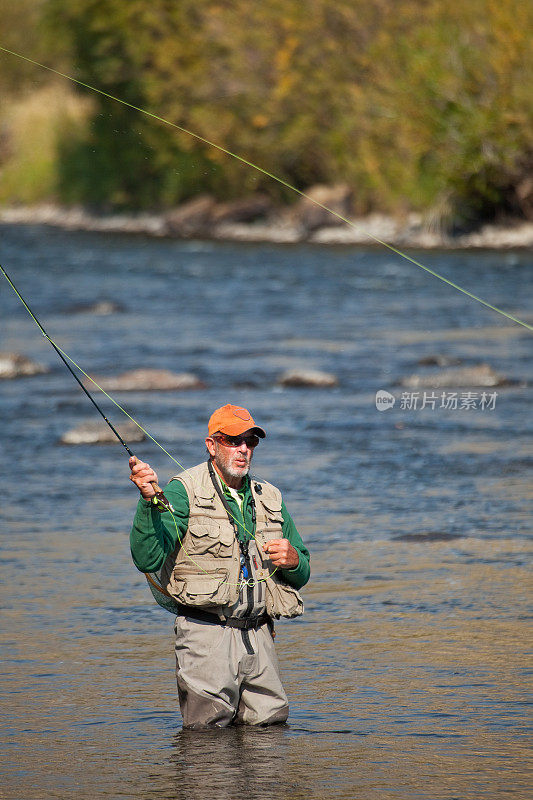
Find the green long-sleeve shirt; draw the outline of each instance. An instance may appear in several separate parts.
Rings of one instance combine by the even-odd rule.
[[[178,480],[171,480],[164,489],[165,495],[175,509],[174,520],[170,513],[157,511],[150,502],[140,498],[138,504],[130,536],[131,553],[135,565],[141,572],[154,572],[160,569],[168,555],[178,547],[188,528],[189,510],[189,502],[186,490],[182,482]],[[310,556],[284,503],[282,503],[283,535],[297,551],[299,556],[299,565],[293,569],[281,570],[284,579],[297,589],[305,585],[310,577]],[[239,534],[244,540],[252,538],[255,533],[252,512],[252,496],[249,480],[247,476],[239,493],[242,500],[242,509],[226,486],[223,486],[226,499],[236,520]]]

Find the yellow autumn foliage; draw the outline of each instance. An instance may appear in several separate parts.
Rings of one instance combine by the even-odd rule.
[[[61,0],[34,1],[42,10],[44,29],[53,30],[61,54],[77,77],[188,129],[255,163],[301,189],[315,182],[347,181],[354,187],[355,211],[404,212],[413,209],[442,214],[441,223],[451,227],[504,211],[528,213],[522,190],[533,167],[532,47],[533,6],[520,0],[354,0],[267,0],[257,4],[244,0],[72,0],[67,9]],[[266,178],[202,143],[101,97],[94,96],[95,112],[83,131],[72,129],[59,145],[56,166],[63,200],[135,207],[166,206],[206,190],[224,198],[259,189],[289,200],[288,192]]]

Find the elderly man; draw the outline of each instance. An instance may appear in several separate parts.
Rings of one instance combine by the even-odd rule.
[[[184,728],[225,727],[233,723],[264,725],[286,721],[288,714],[287,698],[280,679],[274,644],[273,618],[299,616],[304,606],[298,591],[310,578],[309,555],[283,502],[279,489],[248,474],[254,450],[265,434],[246,409],[229,404],[215,411],[209,421],[206,445],[210,459],[173,477],[163,492],[174,509],[166,512],[154,499],[157,475],[148,464],[131,460],[131,479],[141,494],[130,537],[132,557],[139,571],[157,574],[163,590],[177,612],[175,629],[178,690]]]

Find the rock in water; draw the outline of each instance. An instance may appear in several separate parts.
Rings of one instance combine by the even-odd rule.
[[[508,385],[509,381],[497,373],[487,363],[475,366],[444,370],[436,373],[414,374],[400,379],[400,385],[412,389],[425,388],[494,387]]]
[[[83,423],[75,428],[68,431],[61,437],[60,443],[67,445],[92,444],[118,444],[118,440],[110,428],[102,421],[95,420]],[[121,425],[114,425],[121,436],[127,443],[140,442],[146,438],[144,433],[132,422],[129,421]]]
[[[108,392],[127,391],[180,391],[205,388],[205,384],[196,376],[190,373],[173,373],[169,370],[149,369],[136,369],[116,376],[95,378],[101,388]],[[89,380],[83,383],[90,389],[93,385]]]
[[[317,370],[299,369],[287,371],[280,376],[277,382],[279,385],[291,387],[305,387],[328,388],[338,386],[338,378],[333,374]]]
[[[48,373],[50,370],[20,354],[11,352],[2,352],[0,355],[0,379],[10,379]]]
[[[124,313],[124,308],[119,304],[110,300],[98,300],[93,303],[74,306],[69,309],[69,313],[90,313],[98,315],[109,315],[117,313]]]
[[[423,357],[418,360],[418,365],[423,366],[428,366],[447,367],[459,365],[461,362],[460,358],[439,354],[434,355],[430,355]]]

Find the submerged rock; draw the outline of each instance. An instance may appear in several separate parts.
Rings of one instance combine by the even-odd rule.
[[[60,438],[60,443],[67,445],[92,444],[117,444],[118,440],[110,428],[102,421],[95,420],[86,422],[81,424],[75,428],[68,431]],[[122,438],[128,443],[141,442],[146,438],[144,433],[140,430],[136,424],[128,421],[120,425],[114,425]]]
[[[316,370],[300,369],[296,369],[287,371],[280,376],[277,382],[279,385],[291,387],[306,387],[329,388],[338,386],[339,382],[337,377],[334,374]]]
[[[436,354],[438,355],[430,355],[420,358],[417,363],[421,366],[435,366],[442,367],[455,366],[461,364],[461,359],[455,357]]]
[[[168,370],[158,369],[136,369],[116,376],[95,378],[96,382],[105,390],[110,392],[123,391],[180,391],[205,388],[205,384],[196,376],[191,373],[174,373]],[[89,381],[84,381],[88,389],[94,385]]]
[[[493,387],[509,385],[510,381],[497,373],[487,363],[475,366],[444,370],[436,373],[414,374],[400,379],[400,385],[412,389],[424,388],[473,387]]]
[[[90,304],[74,306],[69,309],[69,313],[90,313],[100,315],[108,315],[116,313],[124,313],[124,308],[119,304],[110,300],[100,300]]]
[[[0,379],[11,379],[49,373],[49,369],[39,364],[20,354],[12,352],[0,352]]]

